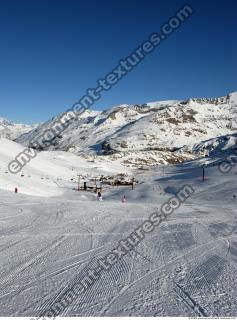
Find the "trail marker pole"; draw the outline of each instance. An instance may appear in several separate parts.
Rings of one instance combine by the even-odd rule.
[[[80,175],[78,175],[78,191],[80,191]]]
[[[135,182],[135,178],[133,176],[132,181],[132,190],[134,190]]]

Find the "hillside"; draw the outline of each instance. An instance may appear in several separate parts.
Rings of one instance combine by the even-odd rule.
[[[91,178],[94,177],[107,176],[119,173],[129,174],[130,170],[123,167],[119,164],[114,163],[110,161],[101,161],[98,158],[96,162],[90,162],[83,158],[78,157],[70,153],[61,151],[49,152],[51,151],[45,151],[38,154],[36,158],[30,161],[19,174],[12,174],[8,169],[9,162],[13,160],[17,154],[23,151],[24,147],[15,142],[0,137],[0,189],[7,190],[13,192],[16,186],[18,188],[20,193],[31,195],[49,197],[63,194],[68,190],[76,189],[78,186],[78,175],[81,174],[81,184],[87,177]]]
[[[186,101],[173,100],[149,103],[141,105],[120,105],[101,112],[90,110],[84,112],[80,118],[72,122],[66,130],[58,135],[50,146],[45,146],[45,150],[60,150],[69,151],[73,153],[87,158],[106,157],[113,161],[117,160],[126,166],[130,166],[137,167],[143,165],[153,165],[159,163],[174,163],[196,158],[198,153],[192,152],[195,145],[210,139],[215,139],[222,136],[235,134],[237,130],[237,91],[224,97],[212,99],[190,99]],[[60,116],[46,122],[30,132],[19,137],[17,141],[25,146],[29,146],[32,139],[36,140],[40,136],[56,122]]]

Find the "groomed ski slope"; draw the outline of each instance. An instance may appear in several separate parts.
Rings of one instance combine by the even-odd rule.
[[[113,266],[110,271],[104,272],[103,277],[62,312],[64,316],[236,316],[237,308],[236,292],[237,288],[237,220],[236,199],[232,196],[237,195],[236,186],[236,166],[227,174],[222,174],[215,165],[206,168],[206,181],[201,180],[202,171],[198,160],[180,165],[155,168],[149,171],[136,171],[136,176],[141,183],[133,190],[127,187],[105,187],[103,192],[104,202],[97,202],[95,193],[77,192],[67,188],[57,194],[56,187],[46,189],[56,193],[51,197],[39,197],[0,189],[0,316],[38,316],[51,307],[71,285],[75,284],[98,257],[103,256],[117,246],[119,240],[124,239],[155,210],[185,184],[191,184],[196,191],[185,203],[141,242],[137,248]],[[32,175],[40,169],[31,162],[29,169]],[[52,172],[57,168],[60,157],[58,152],[54,166],[48,169]],[[10,181],[1,173],[1,188]],[[125,194],[127,198],[127,203],[121,203],[121,197]],[[34,186],[35,190],[41,190],[43,184]],[[33,192],[29,187],[28,193]]]
[[[78,174],[90,177],[115,174],[120,172],[129,174],[130,170],[122,166],[118,163],[108,161],[104,162],[97,160],[95,162],[87,161],[86,159],[78,157],[70,153],[61,151],[48,152],[46,151],[37,153],[37,156],[24,166],[21,172],[17,174],[12,174],[8,169],[8,164],[16,158],[19,154],[23,152],[26,148],[15,142],[0,137],[0,189],[14,191],[15,187],[19,188],[20,193],[37,196],[42,196],[49,197],[63,194],[68,189],[77,188],[78,184]]]

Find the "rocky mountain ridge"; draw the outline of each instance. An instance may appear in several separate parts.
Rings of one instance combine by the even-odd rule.
[[[220,137],[233,135],[237,133],[237,91],[224,97],[208,99],[206,98],[199,98],[189,99],[185,101],[176,100],[172,100],[148,103],[140,105],[130,105],[124,104],[102,111],[87,110],[80,118],[73,122],[61,133],[53,141],[53,143],[45,147],[45,150],[62,150],[71,152],[89,159],[93,162],[93,158],[98,157],[112,161],[119,161],[127,166],[133,166],[152,165],[162,163],[173,163],[180,162],[200,156],[200,152],[195,152],[195,146],[206,141]],[[60,116],[59,116],[42,124],[33,130],[19,137],[16,141],[29,147],[30,141],[40,136],[43,132],[51,127]]]

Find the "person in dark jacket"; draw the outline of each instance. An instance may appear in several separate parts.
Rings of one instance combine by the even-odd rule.
[[[98,200],[101,201],[102,201],[102,195],[100,191],[99,191],[97,195]]]

